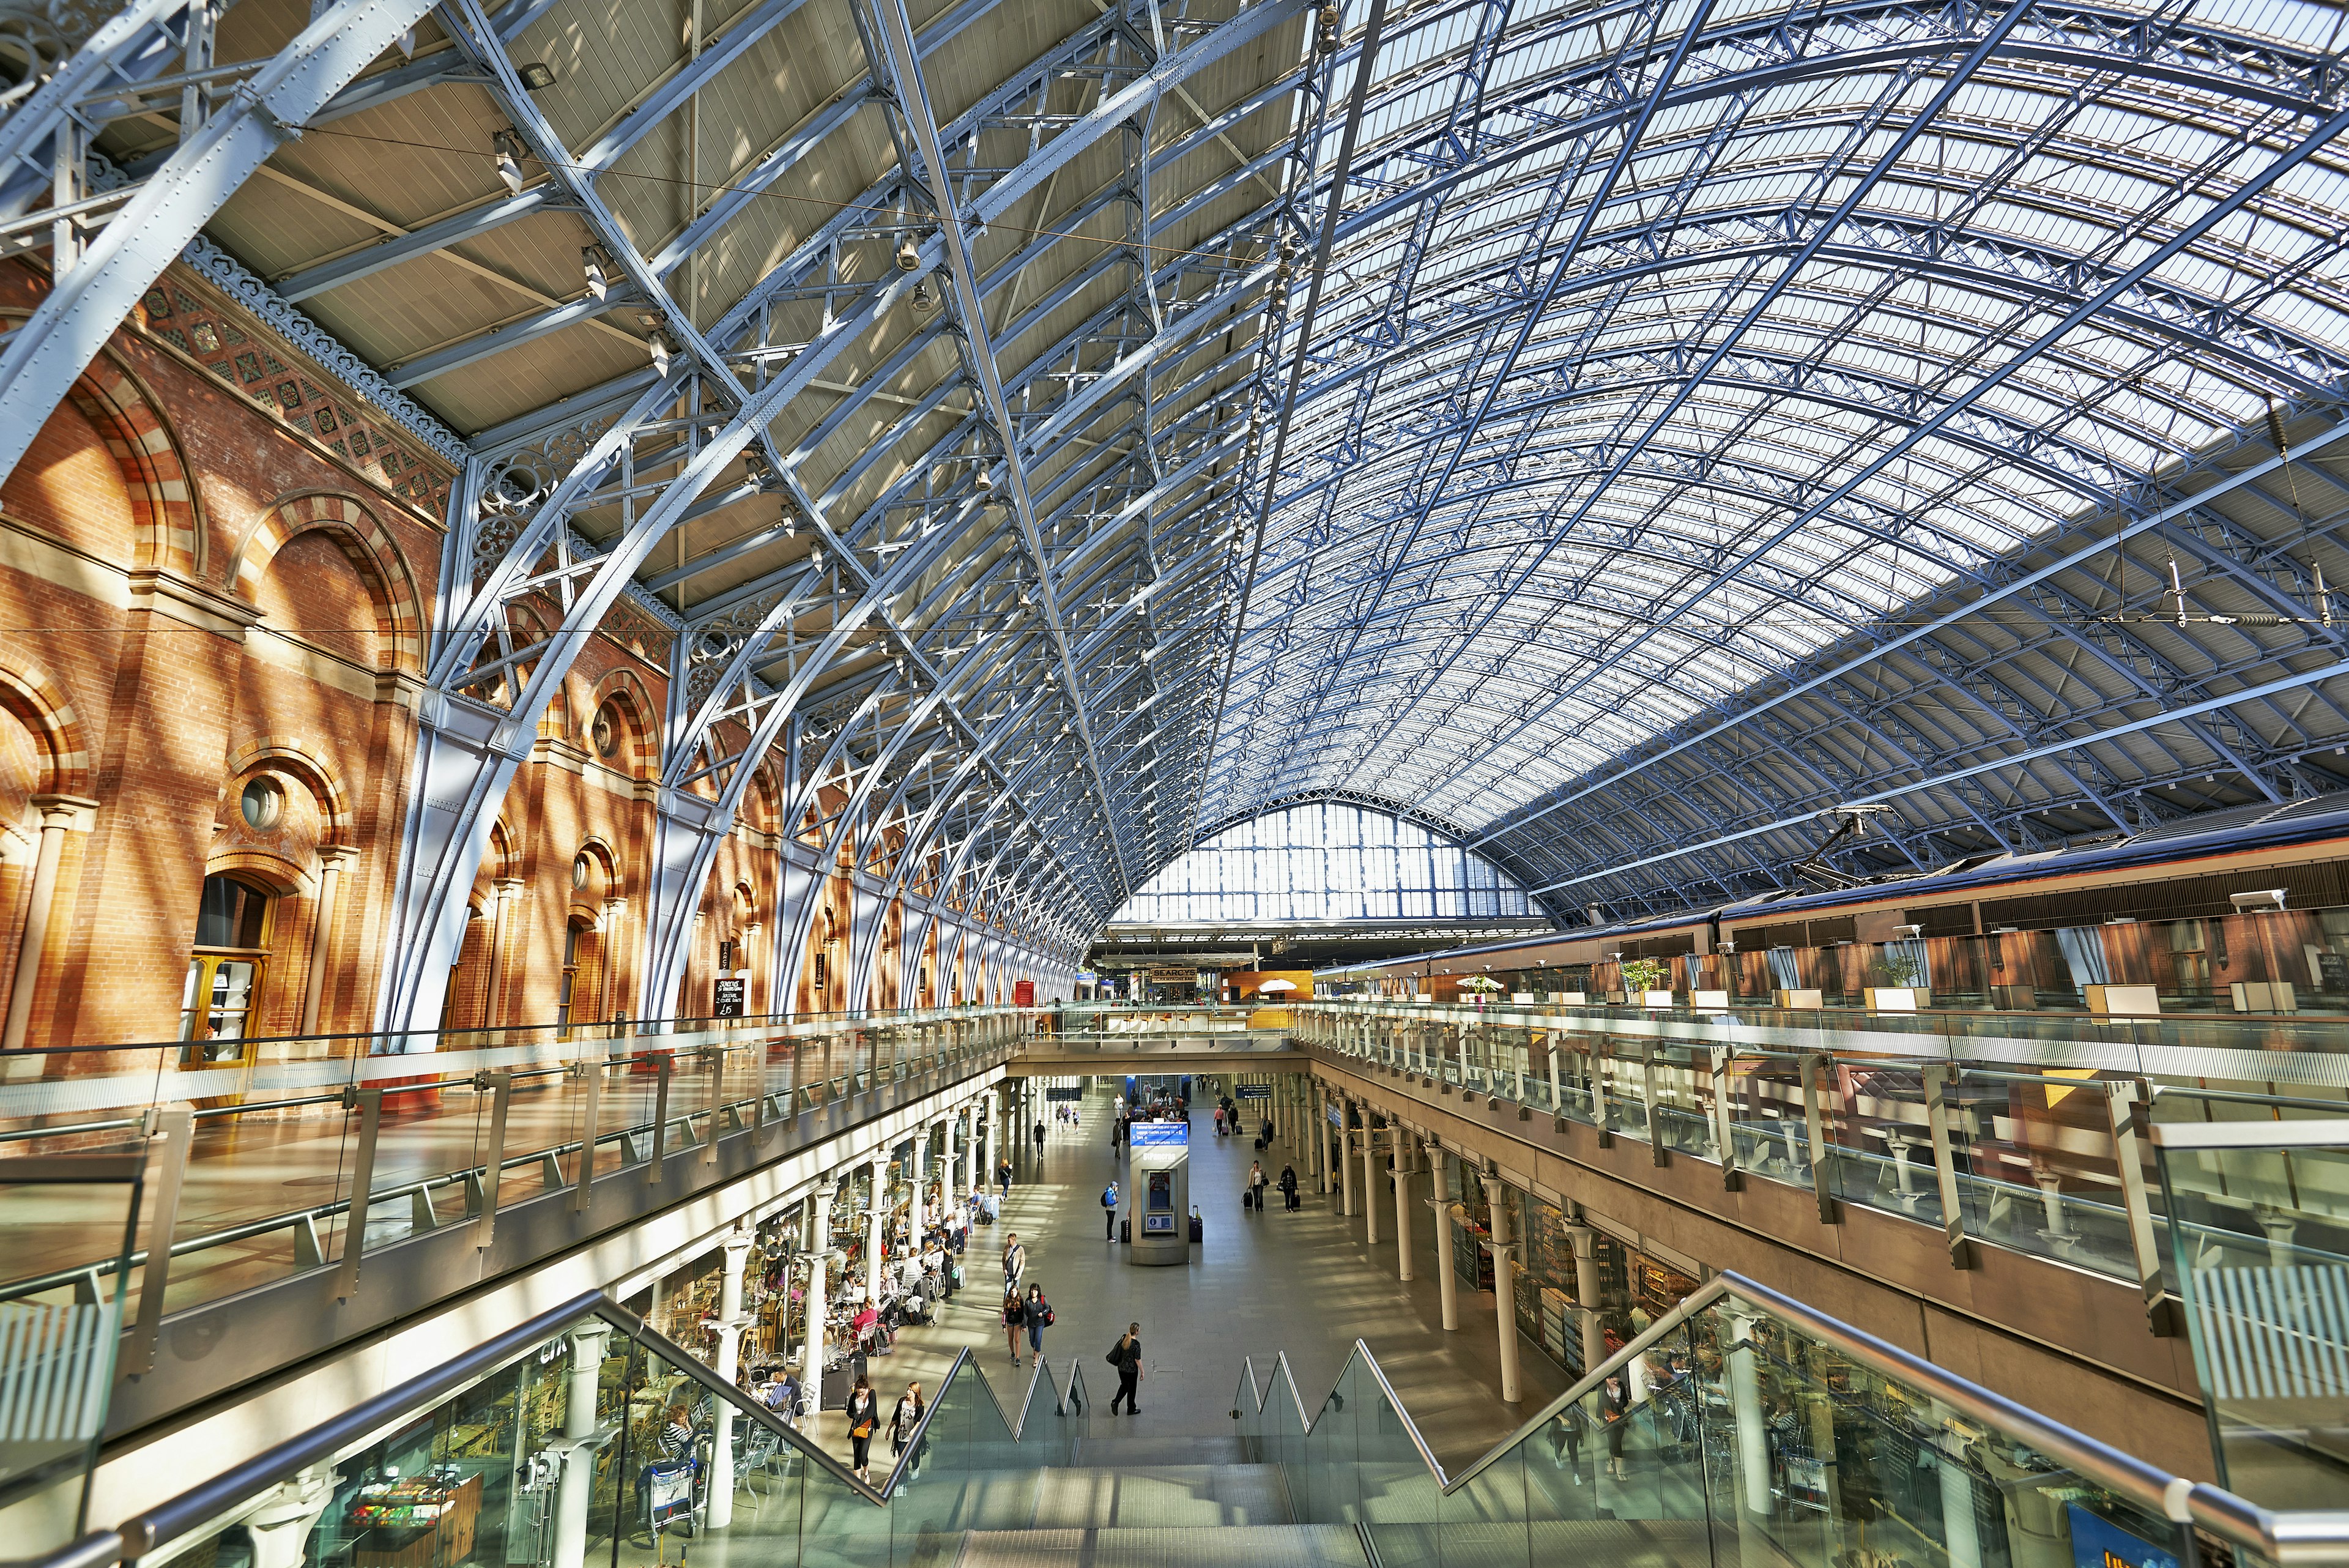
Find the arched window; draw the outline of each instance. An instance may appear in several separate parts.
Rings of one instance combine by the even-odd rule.
[[[1541,913],[1520,886],[1485,857],[1399,817],[1347,804],[1325,801],[1291,807],[1234,825],[1164,867],[1112,917],[1112,921],[1150,923],[1499,918],[1537,916]]]
[[[602,998],[602,937],[592,922],[576,917],[565,921],[563,962],[558,995],[557,1023],[564,1037],[574,1021],[593,1022],[600,1017]]]
[[[196,1062],[227,1061],[240,1058],[252,1017],[263,996],[268,957],[272,898],[267,891],[229,876],[214,876],[203,882],[194,945],[183,993],[181,1038],[191,1044],[182,1059]]]

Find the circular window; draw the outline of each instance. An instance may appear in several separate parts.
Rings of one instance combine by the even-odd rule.
[[[612,705],[607,703],[598,710],[591,722],[590,736],[592,744],[596,755],[608,759],[616,755],[620,748],[621,730]]]
[[[574,858],[571,872],[571,882],[574,889],[584,888],[588,882],[590,872],[590,861],[588,857],[583,854]]]
[[[258,833],[274,830],[282,820],[285,807],[285,792],[274,781],[264,777],[252,780],[243,790],[241,801],[241,813],[248,826]]]

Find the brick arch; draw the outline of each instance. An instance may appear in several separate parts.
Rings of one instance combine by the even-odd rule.
[[[370,509],[356,496],[336,491],[302,492],[281,498],[264,510],[232,558],[229,576],[237,594],[258,604],[261,584],[276,555],[294,538],[311,530],[326,532],[360,573],[376,599],[378,642],[395,668],[413,671],[420,669],[422,620],[417,588],[401,550]]]
[[[609,671],[588,690],[583,722],[583,740],[605,701],[616,701],[628,715],[630,741],[611,764],[635,778],[652,777],[658,768],[657,735],[663,708],[653,700],[647,684],[635,670],[623,667]]]
[[[0,706],[14,714],[41,742],[46,754],[46,776],[36,786],[36,792],[88,797],[91,794],[90,759],[83,726],[70,701],[50,675],[36,665],[14,663],[0,658]]]
[[[161,414],[160,402],[119,358],[104,349],[67,393],[78,410],[93,423],[121,472],[138,527],[137,567],[174,569],[192,578],[202,575],[206,553],[205,530],[177,435]]]
[[[319,803],[326,819],[326,830],[329,842],[341,839],[352,830],[347,794],[333,769],[314,751],[306,739],[296,736],[261,735],[231,751],[226,761],[227,777],[232,782],[262,766],[279,769],[301,778]]]
[[[626,878],[620,857],[613,845],[601,834],[595,834],[583,840],[575,851],[573,859],[584,855],[597,862],[605,877],[606,896],[626,896]],[[566,868],[572,862],[564,862]]]

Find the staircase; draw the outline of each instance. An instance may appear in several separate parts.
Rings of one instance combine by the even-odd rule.
[[[966,1568],[1361,1568],[1439,1561],[1433,1526],[1382,1521],[1382,1499],[1392,1499],[1393,1515],[1423,1518],[1432,1490],[1426,1470],[1383,1464],[1355,1465],[1365,1499],[1363,1524],[1299,1524],[1278,1465],[1244,1462],[1237,1438],[1120,1437],[1081,1440],[1073,1465],[1027,1471],[969,1471],[962,1519],[980,1524],[961,1534],[958,1549],[936,1552],[935,1563]],[[1674,1521],[1558,1521],[1531,1532],[1537,1561],[1594,1563],[1608,1568],[1702,1568],[1712,1560],[1704,1522]],[[1445,1528],[1444,1562],[1476,1556],[1472,1505],[1462,1505]],[[1523,1563],[1528,1540],[1519,1522],[1494,1526],[1493,1561]]]
[[[988,1500],[967,1518],[984,1518],[987,1527],[966,1532],[955,1560],[963,1568],[1023,1568],[1037,1563],[1088,1568],[1213,1568],[1216,1564],[1246,1564],[1247,1568],[1375,1568],[1355,1526],[1295,1524],[1279,1466],[1243,1462],[1237,1438],[1121,1437],[1081,1440],[1075,1466],[1023,1472],[970,1472],[968,1486]]]

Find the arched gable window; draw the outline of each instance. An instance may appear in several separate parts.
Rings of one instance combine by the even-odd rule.
[[[1400,817],[1348,804],[1325,801],[1289,807],[1234,825],[1164,867],[1112,917],[1117,922],[1307,921],[1538,916],[1541,912],[1520,886],[1486,858]]]

